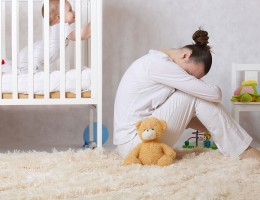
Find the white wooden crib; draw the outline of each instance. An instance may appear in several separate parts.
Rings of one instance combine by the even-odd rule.
[[[96,111],[97,125],[97,147],[102,147],[102,0],[69,0],[75,12],[75,22],[76,32],[75,51],[71,54],[66,54],[64,42],[64,14],[65,0],[60,0],[60,54],[59,69],[56,75],[59,85],[58,90],[54,91],[50,91],[51,79],[52,75],[50,70],[49,55],[49,0],[0,0],[0,58],[6,59],[7,54],[6,51],[7,44],[6,43],[7,34],[11,34],[11,50],[12,70],[11,74],[3,74],[0,67],[0,105],[89,105],[91,109],[89,114],[90,126],[90,137],[89,141],[93,141],[93,122],[94,111]],[[28,92],[20,92],[20,81],[21,77],[18,73],[17,67],[19,47],[19,42],[21,31],[21,26],[26,26],[19,24],[19,8],[22,6],[27,6],[28,12],[28,73],[26,77],[27,82],[25,84]],[[40,75],[33,72],[33,53],[34,31],[34,9],[36,3],[40,4],[44,3],[44,19],[42,19],[42,36],[44,39],[44,69]],[[73,92],[67,90],[67,85],[68,81],[67,76],[68,73],[65,68],[66,57],[71,56],[76,67],[73,70],[74,77],[69,81],[75,80]],[[80,38],[82,24],[91,21],[91,38],[86,42],[82,42]],[[91,86],[83,89],[83,83],[86,77],[83,75],[82,66],[86,65],[91,69],[89,75]],[[35,93],[37,75],[42,77],[43,94]],[[9,87],[3,84],[9,81],[6,81],[8,76],[11,81]],[[11,24],[11,32],[6,29],[7,23]],[[6,20],[7,11],[12,17]],[[6,86],[12,89],[10,91],[5,91]],[[7,4],[12,9],[7,10]],[[91,142],[90,146],[93,147],[95,144]]]

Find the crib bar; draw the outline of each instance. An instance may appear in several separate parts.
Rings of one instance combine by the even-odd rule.
[[[102,72],[102,60],[103,62],[102,55],[102,32],[103,14],[102,16],[103,10],[103,0],[97,0],[97,12],[96,10],[97,16],[97,22],[96,20],[97,28],[97,44],[98,48],[97,55],[97,65],[98,71],[96,76],[98,81],[98,89],[97,87],[98,92],[98,96],[97,115],[97,119],[98,123],[97,128],[97,145],[98,147],[102,147]]]
[[[97,29],[100,28],[97,26],[98,20],[98,19],[97,15],[101,13],[97,13],[98,11],[98,6],[100,2],[99,0],[92,0],[91,3],[91,97],[97,99],[98,99],[97,93],[98,87],[98,80],[97,80],[101,74],[98,75],[98,62],[97,62],[99,50],[98,45],[98,33]],[[97,117],[97,147],[102,147],[102,114],[99,109],[102,109],[102,103],[100,107],[99,103],[101,103],[99,101],[97,107],[96,105]]]
[[[17,75],[18,69],[17,71],[18,58],[17,54],[19,47],[18,49],[18,45],[19,37],[18,39],[19,33],[19,29],[18,25],[19,19],[19,11],[18,7],[19,5],[17,0],[13,0],[12,3],[12,89],[13,99],[17,99],[18,97],[18,90],[17,85],[18,81],[17,79]]]
[[[84,0],[86,1],[82,1],[81,14],[81,24],[85,25],[89,22],[90,22],[89,14],[90,12],[90,7],[89,0]],[[90,49],[88,47],[90,46],[89,39],[86,41],[84,41],[82,51],[82,55],[85,55],[82,58],[82,63],[83,61],[82,65],[84,66],[85,65],[90,66],[90,63],[87,62],[89,61]]]
[[[2,20],[0,22],[2,26],[1,29],[2,38],[1,39],[1,46],[2,54],[2,58],[6,58],[6,41],[5,43],[6,39],[6,32],[5,27],[6,29],[5,23],[6,25],[5,20],[5,12],[6,14],[5,8],[6,10],[5,5],[6,5],[5,1],[1,1],[2,5],[1,14],[0,14],[2,18]]]
[[[2,63],[2,0],[0,0],[0,59]],[[2,99],[2,67],[0,67],[0,99]]]
[[[90,66],[91,66],[91,40],[89,39],[87,43],[87,52],[88,50],[87,57],[87,62],[88,60],[87,65]],[[91,7],[90,0],[88,0],[87,3],[88,3],[87,8],[88,8],[87,17],[87,22],[90,22],[91,20]]]
[[[89,142],[93,142],[94,140],[94,129],[93,131],[94,127],[94,125],[93,127],[94,123],[94,113],[93,115],[94,111],[94,110],[92,106],[90,106],[89,115]]]
[[[88,8],[84,5],[88,2],[86,1],[82,1],[81,4],[81,24],[85,25],[86,23],[86,13],[87,15],[86,8]],[[83,66],[86,62],[85,63],[86,59],[86,56],[85,56],[87,52],[86,51],[85,45],[83,41],[82,45],[82,49],[81,47],[82,51],[82,55],[84,55],[82,58],[82,64]]]
[[[65,12],[64,14],[65,8],[65,0],[60,0],[60,97],[61,99],[65,99],[65,41],[65,28],[64,30],[65,22]]]
[[[34,89],[33,64],[33,58],[34,60],[33,51],[33,0],[28,0],[28,66],[29,84],[28,83],[29,91],[29,99],[33,99],[34,95],[33,96]]]
[[[6,38],[5,25],[5,1],[1,1],[2,5],[1,15],[2,19],[1,22],[2,20],[2,28],[1,33],[2,31],[2,38],[1,36],[2,40],[1,46],[2,50],[2,58],[6,58],[6,49],[5,42]]]
[[[81,50],[81,1],[76,1],[76,10],[75,14],[76,20],[76,98],[79,99],[81,98],[81,73],[82,63],[81,58],[82,60],[81,53],[82,53]]]
[[[50,98],[49,91],[49,84],[50,80],[49,73],[50,72],[49,68],[50,64],[49,61],[49,0],[44,0],[44,97],[45,99],[49,99]]]
[[[0,33],[0,48],[1,54],[0,52],[1,56],[0,59],[5,59],[6,57],[6,44],[5,46],[6,42],[5,43],[6,39],[6,36],[5,23],[6,25],[5,20],[5,12],[6,14],[5,9],[6,9],[5,6],[6,5],[5,1],[1,1],[1,7],[0,11],[1,9],[0,18],[1,16],[0,24],[1,28]],[[2,99],[2,70],[1,68],[0,79],[0,99]]]
[[[91,87],[92,91],[91,96],[93,98],[97,98],[97,90],[98,66],[97,60],[98,58],[98,46],[97,42],[98,38],[97,31],[97,4],[98,0],[92,0],[91,3]],[[93,53],[94,52],[96,53]]]

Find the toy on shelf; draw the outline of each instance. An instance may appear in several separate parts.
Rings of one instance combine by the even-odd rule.
[[[3,58],[1,64],[2,65],[4,65],[5,64],[5,60]]]
[[[232,96],[231,101],[234,102],[260,102],[260,87],[257,82],[258,81],[252,80],[249,80],[242,82],[241,86],[238,87],[234,92],[234,96]]]
[[[207,132],[199,132],[198,130],[194,132],[192,132],[192,134],[196,135],[189,138],[189,139],[184,142],[183,148],[187,148],[189,149],[197,147],[201,147],[215,149],[213,150],[217,149],[217,147],[213,141],[211,141],[211,134]],[[195,142],[190,142],[191,139],[195,139]]]

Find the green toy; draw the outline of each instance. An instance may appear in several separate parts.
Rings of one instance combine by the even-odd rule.
[[[242,82],[241,86],[238,87],[234,92],[234,96],[232,96],[231,101],[234,102],[260,102],[260,87],[257,82],[258,81],[253,80],[250,80]]]
[[[189,149],[197,147],[199,147],[199,142],[202,142],[203,140],[203,147],[206,148],[210,148],[216,150],[217,148],[217,147],[214,142],[211,141],[211,134],[207,132],[202,133],[197,130],[197,131],[191,133],[195,135],[195,136],[189,138],[189,139],[184,142],[183,148]],[[190,140],[194,138],[195,140],[195,142],[190,143]]]

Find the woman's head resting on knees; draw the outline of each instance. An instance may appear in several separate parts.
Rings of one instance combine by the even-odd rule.
[[[201,78],[208,73],[211,67],[212,62],[211,47],[207,45],[208,43],[208,39],[209,39],[207,31],[206,31],[199,29],[193,34],[192,39],[194,40],[195,44],[190,44],[178,49],[164,50],[164,52],[170,56],[173,61],[185,70],[189,74],[194,76],[199,79]]]
[[[49,3],[49,17],[50,23],[49,21],[50,26],[52,26],[59,23],[60,21],[60,0],[50,0]],[[66,0],[65,1],[65,22],[69,24],[71,24],[75,22],[75,13],[72,9],[71,4]],[[42,7],[42,15],[44,18],[44,4]]]

